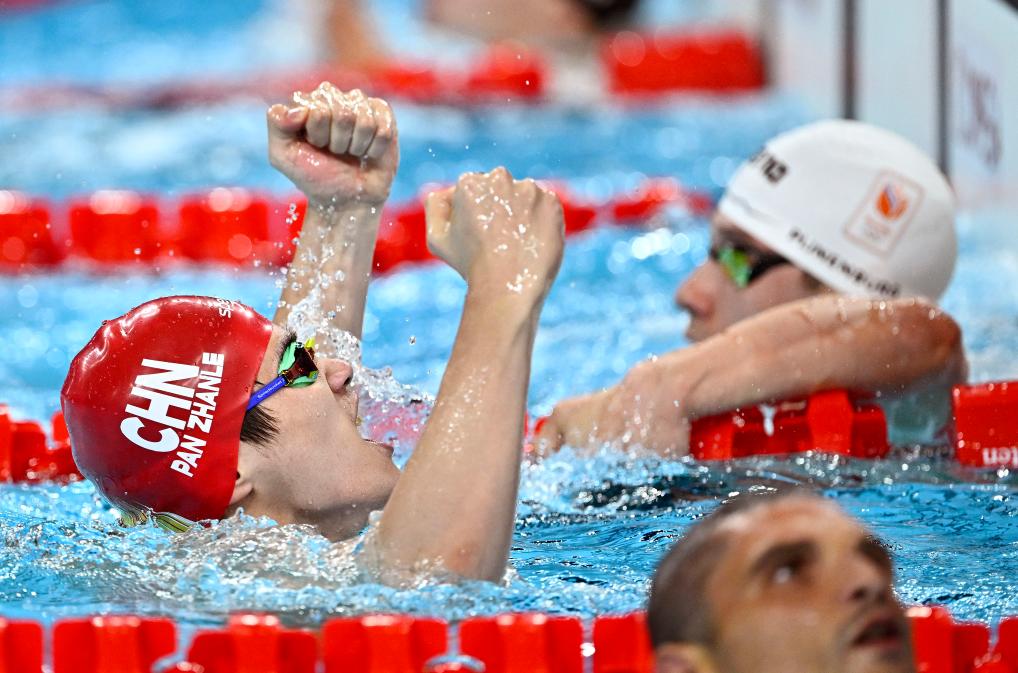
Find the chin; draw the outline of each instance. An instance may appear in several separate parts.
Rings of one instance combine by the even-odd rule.
[[[849,658],[850,663],[845,669],[847,673],[916,673],[913,658],[907,647],[901,646],[881,649],[877,647],[875,651],[854,652]]]
[[[372,509],[382,509],[388,501],[398,482],[401,475],[400,470],[389,459],[377,471],[373,469],[371,488],[370,505]]]

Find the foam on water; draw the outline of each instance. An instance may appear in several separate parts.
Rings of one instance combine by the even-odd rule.
[[[905,601],[948,603],[959,618],[994,620],[1018,609],[1011,568],[1016,560],[1014,482],[976,485],[904,483],[861,487],[869,467],[831,463],[830,458],[805,456],[793,461],[750,461],[714,468],[677,462],[634,459],[610,452],[582,458],[568,452],[526,470],[512,554],[513,571],[502,585],[473,582],[456,585],[426,584],[400,591],[362,581],[346,547],[333,545],[310,529],[241,517],[183,535],[169,535],[153,526],[122,530],[88,485],[1,488],[4,515],[0,609],[7,615],[45,619],[102,611],[173,615],[189,627],[214,622],[236,609],[279,611],[291,623],[317,625],[329,615],[395,610],[454,618],[511,610],[532,610],[589,615],[640,608],[656,561],[688,525],[714,508],[717,496],[780,482],[799,481],[808,473],[852,513],[864,519],[893,549],[900,578],[898,591]],[[906,475],[885,466],[877,471],[900,480]]]

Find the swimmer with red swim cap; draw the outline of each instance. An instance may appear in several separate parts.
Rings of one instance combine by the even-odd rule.
[[[316,355],[313,341],[298,342],[285,328],[290,308],[307,296],[316,278],[345,279],[319,288],[322,307],[333,307],[330,329],[341,328],[359,337],[378,226],[400,158],[394,115],[386,102],[325,85],[268,110],[270,162],[306,194],[309,206],[281,306],[272,322],[237,302],[207,297],[169,297],[149,302],[103,325],[73,362],[61,398],[75,459],[82,472],[110,502],[130,514],[154,514],[166,527],[185,528],[195,521],[226,518],[239,510],[279,522],[311,524],[332,541],[348,540],[364,529],[372,512],[382,510],[360,557],[381,581],[399,583],[424,572],[495,581],[503,576],[513,529],[530,359],[540,310],[560,264],[563,247],[562,209],[556,197],[530,180],[515,180],[505,169],[463,175],[454,187],[428,195],[427,208],[428,248],[462,275],[468,286],[460,327],[432,414],[402,474],[391,461],[391,449],[363,438],[357,428],[358,396],[351,386],[351,363]]]
[[[860,122],[832,120],[807,125],[774,138],[735,172],[712,220],[709,258],[677,289],[676,303],[690,315],[687,336],[694,345],[637,364],[617,386],[560,403],[543,427],[536,445],[550,451],[564,444],[583,446],[614,442],[645,447],[669,455],[687,454],[690,421],[745,406],[800,397],[825,389],[840,388],[878,396],[888,416],[890,439],[897,444],[928,443],[949,418],[951,385],[964,381],[967,369],[958,325],[935,305],[951,279],[956,257],[954,194],[945,178],[925,153],[897,135]]]

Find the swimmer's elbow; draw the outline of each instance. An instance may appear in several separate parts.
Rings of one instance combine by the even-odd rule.
[[[507,559],[498,560],[492,557],[491,550],[478,546],[461,544],[445,549],[419,549],[412,553],[403,554],[396,550],[389,550],[389,554],[382,554],[375,544],[368,544],[360,551],[359,566],[372,581],[395,588],[404,589],[419,586],[422,582],[455,584],[460,582],[477,580],[493,582],[499,582],[505,574]]]
[[[496,559],[492,548],[479,544],[462,543],[457,545],[455,549],[442,557],[441,564],[445,572],[451,576],[463,580],[476,580],[492,582],[499,582],[505,574],[506,559],[502,558]]]
[[[504,577],[508,553],[500,556],[493,546],[487,546],[480,541],[470,542],[461,541],[454,544],[440,544],[424,547],[405,557],[388,558],[377,564],[376,580],[387,585],[397,587],[410,587],[425,581],[455,584],[464,581],[481,581],[498,582]]]
[[[964,379],[966,369],[961,328],[951,316],[927,300],[908,300],[904,305],[906,316],[900,334],[902,338],[902,348],[914,361],[923,363],[924,374],[941,376],[945,375],[953,381]]]

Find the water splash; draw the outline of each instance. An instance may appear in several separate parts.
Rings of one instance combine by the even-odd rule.
[[[393,446],[395,460],[402,465],[415,447],[433,407],[434,398],[423,391],[397,381],[390,368],[372,369],[362,363],[362,342],[351,333],[334,325],[335,314],[343,307],[322,307],[323,273],[320,272],[311,289],[290,311],[287,324],[303,339],[314,335],[319,344],[319,352],[325,357],[341,359],[349,363],[353,370],[353,384],[361,398],[359,414],[362,420],[361,430],[368,438]]]

